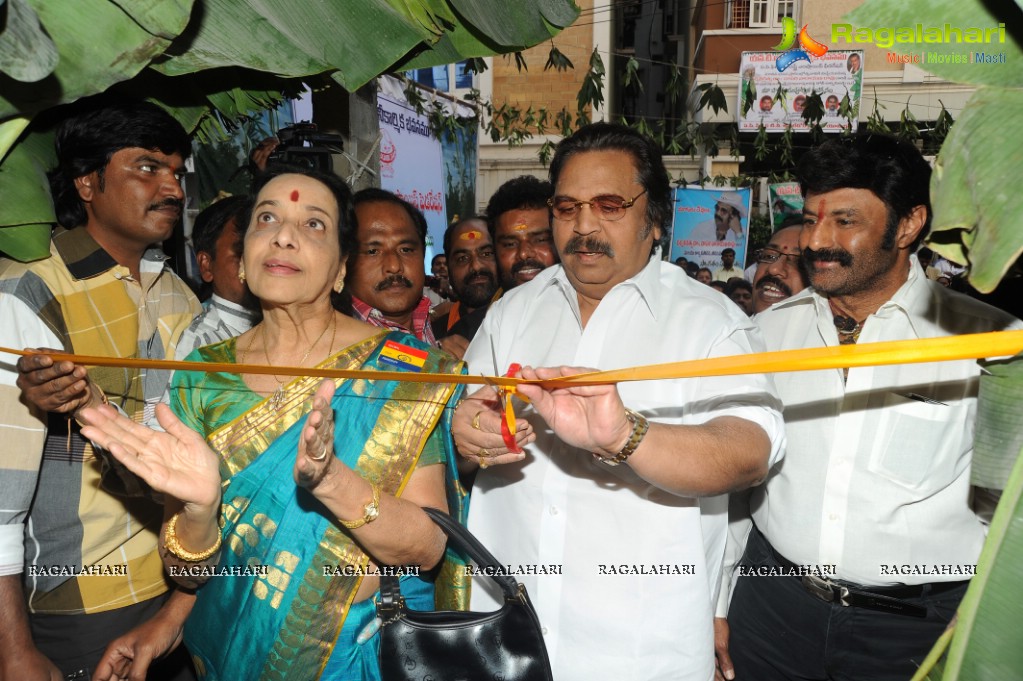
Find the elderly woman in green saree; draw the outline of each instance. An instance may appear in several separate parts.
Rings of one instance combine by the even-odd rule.
[[[409,566],[401,586],[412,608],[458,607],[465,571],[446,552],[445,536],[420,509],[425,506],[446,509],[458,518],[462,502],[449,432],[451,408],[460,393],[456,385],[353,379],[287,378],[268,373],[239,374],[223,367],[209,371],[176,371],[170,387],[170,406],[159,405],[156,416],[164,432],[138,426],[105,406],[82,415],[90,424],[83,432],[167,498],[161,551],[169,572],[197,590],[195,606],[184,627],[184,637],[200,676],[206,679],[378,679],[374,598],[382,566]],[[263,321],[241,336],[195,350],[187,359],[213,363],[451,373],[461,371],[459,362],[405,334],[382,331],[336,312],[330,300],[341,289],[354,220],[350,191],[340,179],[308,170],[271,173],[253,192],[256,197],[243,242],[243,276],[262,305]]]

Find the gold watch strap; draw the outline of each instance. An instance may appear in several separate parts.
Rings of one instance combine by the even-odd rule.
[[[609,466],[618,466],[627,460],[636,450],[642,441],[649,429],[649,422],[645,417],[631,409],[626,408],[626,419],[633,424],[633,429],[630,437],[623,448],[614,457],[604,457],[594,453],[598,460],[602,463]]]

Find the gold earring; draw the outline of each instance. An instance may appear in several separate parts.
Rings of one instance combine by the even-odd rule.
[[[335,284],[334,289],[337,294],[339,294],[343,291],[344,285],[344,277],[342,273],[338,278]]]
[[[239,265],[238,277],[239,281],[243,283],[246,281],[246,277],[243,263]]]

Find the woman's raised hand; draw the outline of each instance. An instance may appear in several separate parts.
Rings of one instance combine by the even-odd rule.
[[[311,411],[303,428],[299,441],[299,446],[293,473],[297,484],[313,491],[324,479],[330,470],[339,463],[334,456],[334,416],[331,401],[336,388],[332,380],[326,378],[318,387],[313,399]]]
[[[221,481],[218,458],[200,435],[181,422],[165,403],[156,406],[156,418],[166,432],[161,432],[134,422],[109,405],[83,409],[79,417],[85,425],[81,433],[97,445],[107,450],[130,471],[144,480],[156,491],[170,495],[185,503],[206,507],[219,506],[221,495]]]

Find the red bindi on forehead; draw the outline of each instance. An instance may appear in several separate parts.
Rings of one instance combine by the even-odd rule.
[[[817,218],[820,223],[823,219],[825,208],[825,200],[821,198],[819,205]]]
[[[296,189],[291,192],[290,197],[291,201],[296,203],[299,199],[299,191]]]

